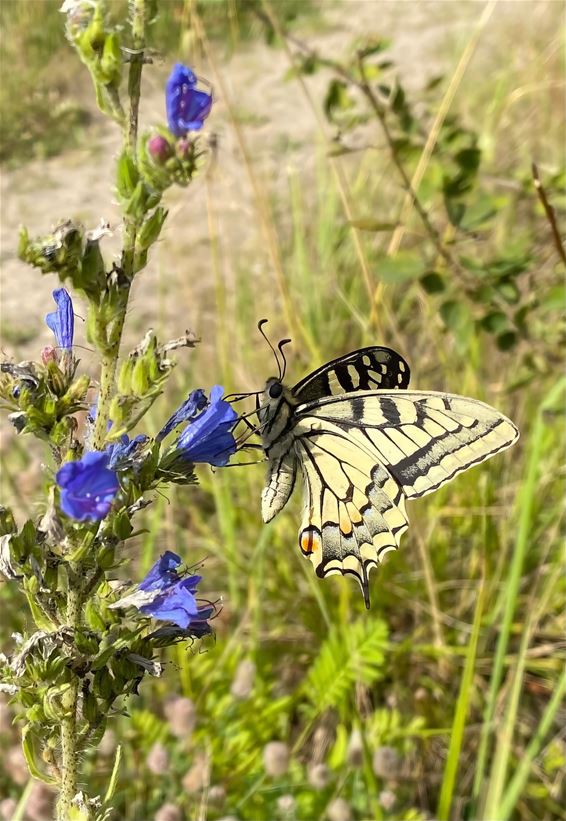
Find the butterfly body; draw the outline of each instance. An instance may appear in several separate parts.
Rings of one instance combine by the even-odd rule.
[[[510,446],[518,437],[518,430],[505,416],[480,401],[449,394],[407,390],[410,376],[408,365],[398,354],[385,348],[373,347],[354,352],[324,365],[289,389],[277,378],[268,379],[258,413],[262,434],[262,444],[269,463],[266,485],[262,494],[262,517],[267,523],[285,507],[300,474],[303,480],[305,505],[299,535],[299,549],[312,563],[320,578],[339,573],[356,577],[361,586],[365,602],[369,608],[369,571],[378,565],[389,551],[396,549],[408,525],[404,500],[420,497],[436,490],[459,473]]]

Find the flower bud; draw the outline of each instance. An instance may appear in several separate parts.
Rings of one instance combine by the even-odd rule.
[[[353,816],[351,808],[345,799],[339,797],[332,800],[328,805],[327,810],[327,814],[329,821],[352,821]]]
[[[47,382],[52,393],[59,397],[63,396],[65,394],[67,387],[67,380],[62,370],[60,369],[55,361],[50,361],[47,366],[48,376]]]
[[[278,810],[282,816],[287,817],[292,816],[294,812],[296,806],[296,802],[293,796],[289,794],[281,795],[277,800],[277,806]]]
[[[147,148],[150,155],[157,164],[164,164],[168,158],[172,155],[172,147],[166,138],[160,134],[156,134],[149,138],[147,144]]]
[[[399,773],[401,761],[399,753],[393,748],[389,746],[383,746],[376,749],[373,758],[372,767],[376,776],[385,779],[393,779],[397,777]]]
[[[256,665],[250,660],[244,660],[238,665],[230,690],[233,697],[239,699],[245,699],[249,697],[253,689],[256,670]]]
[[[315,764],[312,764],[308,767],[307,776],[309,784],[316,790],[321,790],[327,787],[330,780],[330,771],[327,765],[323,763],[319,763]]]
[[[178,140],[175,147],[176,152],[177,156],[181,159],[186,159],[190,156],[190,152],[192,151],[194,143],[190,140],[185,137]]]
[[[207,785],[209,781],[210,771],[210,764],[207,755],[201,752],[195,756],[193,764],[182,779],[182,786],[189,794],[200,793]]]
[[[364,754],[362,738],[359,728],[354,728],[352,731],[349,742],[347,752],[347,760],[350,766],[355,767],[361,767],[363,763],[363,754]]]
[[[162,775],[168,771],[169,767],[169,756],[167,750],[164,745],[159,742],[155,742],[148,753],[146,760],[146,765],[150,772],[156,775]]]
[[[164,709],[164,713],[166,718],[169,723],[171,733],[177,738],[184,738],[192,733],[196,724],[196,711],[194,703],[188,698],[180,697],[174,697],[166,702]]]
[[[395,793],[390,790],[384,790],[379,793],[378,798],[379,802],[383,809],[388,812],[392,810],[394,806],[396,801],[396,797]]]
[[[47,365],[51,362],[57,362],[58,358],[58,354],[56,348],[50,345],[49,345],[42,348],[40,356],[41,356],[41,360],[44,365]]]
[[[208,792],[208,803],[219,809],[225,802],[226,798],[226,790],[221,784],[211,786]]]
[[[283,742],[274,741],[267,744],[264,749],[263,753],[264,765],[267,775],[276,778],[284,775],[287,771],[289,764],[289,747]]]
[[[183,813],[179,807],[172,803],[168,802],[160,807],[154,817],[154,821],[183,821]]]

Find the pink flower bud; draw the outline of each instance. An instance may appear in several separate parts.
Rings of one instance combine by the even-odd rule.
[[[176,146],[176,150],[177,156],[181,159],[185,159],[189,154],[192,148],[192,142],[187,138],[182,138],[177,141]]]
[[[56,348],[52,346],[44,346],[41,351],[41,359],[43,364],[46,365],[50,362],[58,362],[58,356]]]
[[[165,137],[161,135],[155,135],[148,140],[147,146],[149,153],[155,162],[162,165],[171,156],[172,152],[171,146]]]

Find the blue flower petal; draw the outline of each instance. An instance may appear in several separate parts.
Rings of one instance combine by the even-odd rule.
[[[171,551],[166,551],[154,564],[146,576],[138,586],[142,590],[147,591],[156,590],[160,590],[168,584],[174,583],[178,578],[176,569],[181,563],[181,559],[178,555]]]
[[[169,130],[177,137],[184,136],[188,131],[201,129],[205,119],[210,112],[212,105],[212,95],[196,89],[197,78],[191,69],[177,62],[168,79],[166,86],[166,108]]]
[[[56,338],[58,346],[63,350],[70,350],[73,344],[74,330],[74,317],[73,306],[71,298],[67,291],[63,287],[53,291],[53,297],[57,305],[57,310],[46,315],[45,320],[47,325],[53,332]]]
[[[119,488],[119,484],[116,474],[108,468],[109,456],[104,452],[92,451],[85,454],[82,459],[64,464],[56,474],[56,480],[61,490],[60,502],[62,511],[69,516],[79,521],[100,521],[108,514]]]
[[[156,437],[156,441],[159,442],[163,439],[176,427],[182,422],[189,420],[205,407],[207,403],[206,397],[202,389],[197,389],[192,391],[187,399],[169,419]]]
[[[148,441],[149,437],[143,434],[137,435],[134,439],[130,440],[127,434],[123,434],[119,441],[110,444],[105,450],[109,457],[108,468],[113,469],[128,467],[137,450]]]
[[[215,385],[210,392],[210,402],[207,408],[193,421],[188,424],[177,440],[176,447],[180,457],[191,462],[206,462],[215,466],[226,466],[230,456],[236,451],[236,445],[231,429],[238,418],[237,414],[229,403],[222,399],[223,391],[222,386]]]
[[[183,629],[188,628],[192,618],[198,615],[199,609],[194,595],[188,588],[187,584],[188,580],[183,580],[170,587],[160,594],[150,603],[141,606],[139,611],[161,620],[173,622]]]

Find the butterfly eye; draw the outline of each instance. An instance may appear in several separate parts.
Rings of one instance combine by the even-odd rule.
[[[273,382],[269,388],[268,392],[270,398],[275,399],[281,396],[283,389],[281,383],[277,382]]]

